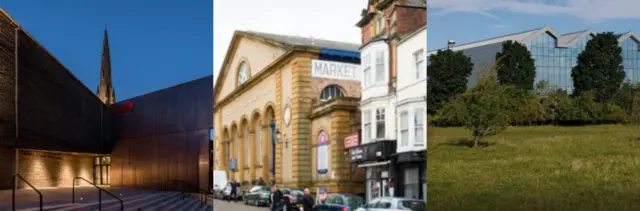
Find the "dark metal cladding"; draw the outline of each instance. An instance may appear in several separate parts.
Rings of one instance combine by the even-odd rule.
[[[123,114],[114,114],[112,118],[114,139],[116,143],[111,155],[112,162],[111,173],[111,185],[123,187],[139,187],[159,189],[163,189],[166,180],[175,179],[187,182],[204,190],[208,190],[210,169],[209,164],[209,130],[212,126],[213,76],[208,76],[203,78],[123,101],[112,105],[117,106],[126,102],[132,102],[135,108],[131,111]]]

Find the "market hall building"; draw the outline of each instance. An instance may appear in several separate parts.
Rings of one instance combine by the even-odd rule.
[[[111,80],[111,65],[108,38],[106,30],[104,35],[100,76],[100,84],[96,93],[89,89],[4,11],[0,10],[0,103],[0,189],[12,189],[14,182],[21,188],[27,188],[23,180],[14,179],[14,175],[19,175],[37,188],[48,188],[71,187],[75,177],[82,177],[97,185],[110,185],[114,187],[130,187],[164,189],[164,181],[151,180],[179,179],[205,190],[209,189],[211,180],[204,180],[211,171],[208,161],[209,131],[211,127],[212,105],[212,75],[185,84],[163,90],[158,94],[150,94],[113,104],[116,96]],[[78,185],[88,185],[82,181]],[[96,58],[101,55],[96,51]],[[0,207],[7,205],[1,202]]]
[[[323,187],[332,193],[363,193],[362,175],[354,174],[344,149],[343,139],[356,131],[359,125],[359,112],[357,108],[360,95],[360,74],[358,45],[325,40],[247,31],[235,31],[214,87],[214,100],[215,150],[214,169],[226,171],[229,178],[248,186],[261,179],[268,182],[274,181],[280,187]]]

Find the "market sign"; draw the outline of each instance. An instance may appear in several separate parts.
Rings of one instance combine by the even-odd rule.
[[[348,136],[344,139],[344,143],[345,149],[351,148],[359,145],[359,135],[358,133],[354,133],[354,134]]]
[[[353,64],[349,63],[338,62],[319,60],[312,60],[312,77],[319,78],[324,78],[342,80],[347,80],[360,81],[361,76],[360,69],[360,65]]]

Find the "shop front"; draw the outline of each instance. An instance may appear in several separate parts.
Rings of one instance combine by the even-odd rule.
[[[354,146],[348,149],[351,162],[356,164],[360,168],[364,168],[366,172],[366,180],[365,184],[366,200],[369,201],[375,198],[389,196],[394,196],[395,188],[395,181],[398,179],[394,172],[395,167],[392,155],[395,151],[396,147],[396,140],[382,140]]]
[[[416,151],[414,152],[404,152],[395,155],[396,167],[396,173],[398,176],[396,196],[417,199],[426,199],[426,155],[424,151]]]

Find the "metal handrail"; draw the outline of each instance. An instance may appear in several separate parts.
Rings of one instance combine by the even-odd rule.
[[[198,193],[200,196],[201,207],[205,204],[207,203],[207,198],[211,193],[208,192],[186,182],[181,180],[177,180],[173,179],[175,180],[167,180],[165,183],[165,191],[167,191],[167,185],[168,183],[177,182],[186,185],[188,188],[188,194],[192,193],[192,189],[194,189],[198,191]],[[184,200],[184,196],[187,195],[187,192],[186,194],[183,190],[183,198]]]
[[[88,183],[97,188],[98,189],[99,203],[99,209],[97,210],[102,210],[102,197],[101,199],[102,194],[101,194],[103,191],[119,201],[121,206],[121,211],[123,211],[124,206],[123,205],[123,200],[114,194],[104,189],[97,186],[91,182],[86,179],[82,177],[76,177],[73,179],[72,196],[72,203],[75,204],[75,181],[79,179],[83,180]]]
[[[20,179],[33,189],[33,190],[37,192],[39,196],[39,201],[40,211],[44,210],[43,209],[43,196],[41,192],[32,185],[25,179],[20,175],[19,174],[15,174],[13,175],[12,200],[12,210],[14,211],[16,210],[15,205],[15,200],[16,184],[17,183],[16,179]]]

